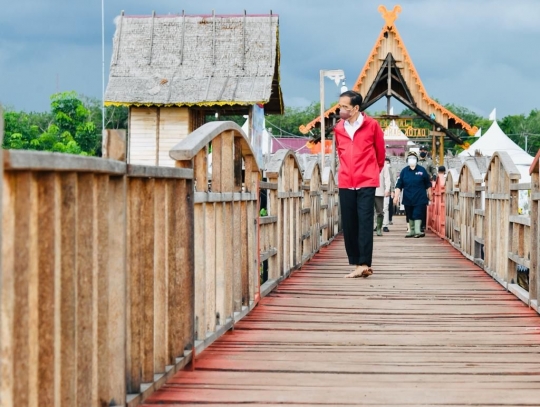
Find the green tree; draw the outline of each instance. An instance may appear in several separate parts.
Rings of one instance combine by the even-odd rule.
[[[515,142],[523,148],[530,154],[535,155],[540,148],[540,110],[535,109],[530,112],[528,116],[524,114],[507,116],[498,122],[502,130]]]
[[[63,92],[51,95],[51,111],[45,113],[27,112],[18,112],[11,108],[7,108],[4,114],[5,124],[5,133],[3,147],[10,149],[29,149],[87,155],[101,155],[101,144],[102,112],[101,103],[98,99],[80,96],[75,92]],[[127,129],[128,121],[128,108],[121,106],[111,106],[106,108],[106,128],[118,129],[123,128]]]
[[[283,115],[269,115],[266,117],[267,127],[272,127],[274,136],[279,137],[289,137],[291,136],[306,137],[306,135],[300,132],[299,127],[307,124],[320,115],[320,103],[316,102],[306,107],[285,107],[285,111]],[[318,135],[320,132],[318,128],[312,130],[313,135]]]
[[[95,123],[91,119],[91,111],[86,107],[78,96],[76,92],[63,92],[52,95],[51,100],[51,111],[54,117],[54,124],[58,127],[58,131],[53,133],[57,136],[61,138],[62,142],[69,139],[61,136],[67,132],[80,147],[82,151],[90,155],[98,155],[101,151],[101,130],[101,124],[98,128]]]

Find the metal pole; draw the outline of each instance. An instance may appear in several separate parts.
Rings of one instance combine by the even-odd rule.
[[[439,166],[441,166],[445,164],[444,159],[444,136],[440,136],[439,138],[440,142],[439,149]]]
[[[324,168],[325,150],[325,124],[324,111],[325,113],[324,106],[324,70],[320,70],[320,118],[321,140],[321,150],[320,154],[321,158],[321,174]]]
[[[101,4],[102,8],[102,134],[105,129],[105,101],[104,97],[105,91],[105,49],[104,51],[105,45],[105,36],[104,31],[105,31],[104,8],[104,0],[102,0]]]

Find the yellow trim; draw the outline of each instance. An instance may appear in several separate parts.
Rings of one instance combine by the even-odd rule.
[[[186,107],[200,106],[204,107],[221,106],[251,106],[255,104],[265,104],[269,101],[251,102],[237,102],[229,101],[209,102],[187,103],[163,103],[141,102],[136,103],[130,102],[119,102],[105,101],[105,106],[131,106],[140,107],[144,106],[149,107],[153,106],[166,107]]]

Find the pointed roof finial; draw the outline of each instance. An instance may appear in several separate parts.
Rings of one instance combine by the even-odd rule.
[[[395,21],[398,17],[398,13],[400,13],[402,9],[400,5],[395,5],[392,11],[388,11],[384,5],[379,5],[378,10],[382,15],[385,20],[387,29],[391,29],[393,26]]]

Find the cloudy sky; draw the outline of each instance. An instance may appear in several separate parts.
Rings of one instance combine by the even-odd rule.
[[[496,106],[498,119],[511,114],[527,113],[540,107],[540,0],[401,0],[402,11],[396,25],[429,94],[443,103],[452,103],[464,106],[486,117]],[[204,0],[191,1],[171,0],[105,0],[105,44],[106,66],[110,64],[111,44],[115,28],[113,20],[123,9],[126,15],[181,13],[183,9],[188,14],[207,14],[215,10],[216,14],[239,14],[246,10],[250,14],[267,13],[271,10],[280,16],[281,83],[286,106],[304,106],[319,99],[319,69],[344,69],[350,85],[356,80],[383,26],[383,20],[377,8],[380,3],[391,9],[396,3],[368,0],[329,1],[315,0]],[[0,103],[18,109],[30,111],[45,111],[49,109],[49,96],[57,91],[74,90],[81,94],[101,98],[101,1],[43,0],[1,0],[0,27]],[[326,85],[328,101],[337,99],[338,89],[329,80]]]

